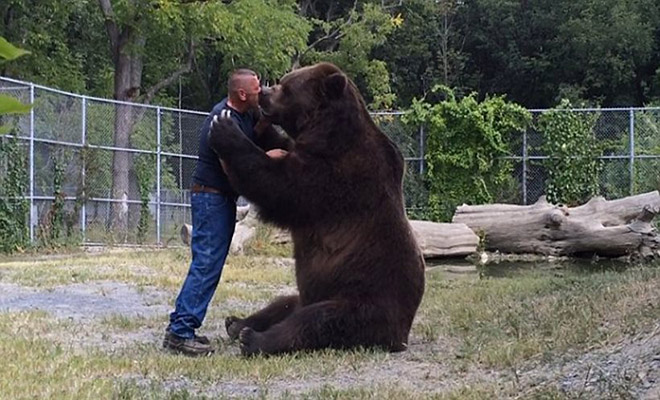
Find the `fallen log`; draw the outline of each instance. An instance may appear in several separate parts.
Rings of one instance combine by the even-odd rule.
[[[465,224],[439,223],[424,221],[410,220],[412,229],[425,259],[438,258],[447,258],[464,257],[476,252],[479,242],[478,236]],[[256,219],[253,211],[250,211],[245,218],[237,223],[230,250],[231,254],[242,254],[246,244],[253,236],[256,231]],[[274,243],[283,244],[290,242],[291,238],[286,231],[275,229],[271,235],[271,239]],[[184,244],[189,245],[192,229],[191,225],[185,224],[181,229],[181,238]]]
[[[608,201],[598,195],[584,205],[572,208],[548,203],[545,197],[541,197],[535,204],[527,206],[500,204],[470,206],[466,205],[458,207],[452,222],[465,224],[484,238],[484,246],[486,250],[508,253],[524,253],[551,255],[596,255],[614,257],[636,254],[646,257],[660,254],[660,236],[651,222],[660,211],[660,193],[654,192]]]
[[[475,253],[479,244],[479,238],[467,225],[460,223],[439,223],[427,221],[410,220],[411,227],[425,259],[434,258],[444,258],[463,257]]]
[[[230,253],[235,254],[243,254],[245,244],[255,235],[258,222],[255,212],[251,210],[249,206],[242,206],[237,208],[236,224],[234,233],[230,247]],[[191,244],[192,232],[192,225],[184,223],[180,229],[180,236],[182,243],[188,246]]]

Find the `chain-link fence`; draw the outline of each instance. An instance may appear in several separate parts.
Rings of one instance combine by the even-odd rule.
[[[23,198],[29,202],[29,235],[33,244],[46,239],[55,211],[63,217],[59,220],[69,235],[87,244],[116,243],[166,245],[179,243],[179,230],[184,223],[190,223],[190,188],[198,148],[198,133],[207,113],[114,101],[72,94],[25,82],[0,77],[0,92],[33,105],[30,114],[0,117],[0,125],[13,125],[13,133],[0,141],[17,140],[17,149],[12,156],[22,159],[28,171]],[[605,197],[612,198],[658,189],[660,184],[660,109],[646,108],[600,109],[566,111],[593,114],[593,134],[598,140],[610,143],[607,152],[601,157],[600,190]],[[408,126],[401,121],[402,112],[377,112],[372,114],[377,125],[399,145],[407,164],[404,189],[408,211],[411,216],[423,214],[428,196],[424,184],[424,128]],[[542,149],[543,137],[531,127],[512,143],[512,156],[517,186],[511,202],[526,204],[536,201],[545,191],[546,173]],[[0,153],[0,166],[5,165],[8,155]],[[7,173],[7,168],[0,168],[0,182]],[[545,110],[532,110],[535,120]]]
[[[608,199],[613,199],[660,189],[660,108],[620,108],[553,110],[553,112],[573,113],[586,122],[597,148],[592,150],[598,154],[598,175],[594,177],[598,185],[598,193]],[[522,134],[522,138],[514,144],[512,158],[515,163],[516,180],[520,183],[520,197],[517,202],[524,204],[530,204],[546,193],[548,174],[545,161],[549,158],[544,152],[544,137],[536,128],[538,119],[550,110],[531,110],[533,121],[530,128]]]
[[[189,189],[197,153],[199,129],[207,113],[126,103],[77,95],[11,79],[0,78],[0,93],[14,97],[33,106],[30,114],[1,117],[0,124],[12,126],[12,134],[0,140],[6,141],[17,139],[19,152],[10,156],[24,159],[24,164],[29,170],[23,196],[29,201],[29,235],[33,244],[46,239],[52,224],[53,208],[58,201],[64,205],[58,211],[62,216],[59,221],[67,232],[87,244],[125,243],[130,244],[160,244],[179,243],[179,230],[183,224],[190,222]],[[0,166],[4,163],[9,154],[0,154]],[[0,168],[0,180],[7,170]]]

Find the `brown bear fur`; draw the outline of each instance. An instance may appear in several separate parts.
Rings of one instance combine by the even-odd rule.
[[[406,349],[411,325],[424,291],[424,262],[405,214],[402,190],[404,159],[395,144],[374,124],[356,87],[336,66],[327,62],[296,70],[284,76],[279,85],[263,89],[260,101],[264,114],[274,123],[281,126],[295,142],[287,156],[273,160],[247,139],[231,119],[216,119],[212,124],[209,143],[227,166],[230,180],[235,189],[258,207],[261,218],[290,230],[294,244],[295,272],[299,295],[277,298],[264,309],[244,319],[229,317],[226,322],[229,337],[238,338],[244,355],[259,353],[270,354],[320,348],[378,347],[393,351]]]

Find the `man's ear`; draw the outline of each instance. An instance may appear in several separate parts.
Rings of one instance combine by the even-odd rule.
[[[322,86],[324,95],[331,99],[336,99],[341,97],[347,85],[347,79],[345,75],[340,72],[336,72],[324,78]]]
[[[246,91],[243,89],[239,88],[237,92],[241,101],[246,101],[247,97]]]

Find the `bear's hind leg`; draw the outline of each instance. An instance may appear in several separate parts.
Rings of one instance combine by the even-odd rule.
[[[241,330],[239,337],[242,355],[287,353],[302,350],[313,350],[325,348],[379,347],[391,351],[400,351],[406,348],[407,334],[402,334],[394,322],[395,318],[382,307],[340,300],[329,300],[300,307],[286,319],[261,332],[247,327]]]
[[[254,331],[260,332],[281,321],[293,313],[299,307],[299,296],[296,295],[278,297],[263,309],[248,317],[243,319],[233,316],[226,318],[225,325],[229,337],[233,340],[237,339],[241,330],[246,327],[252,328]]]

